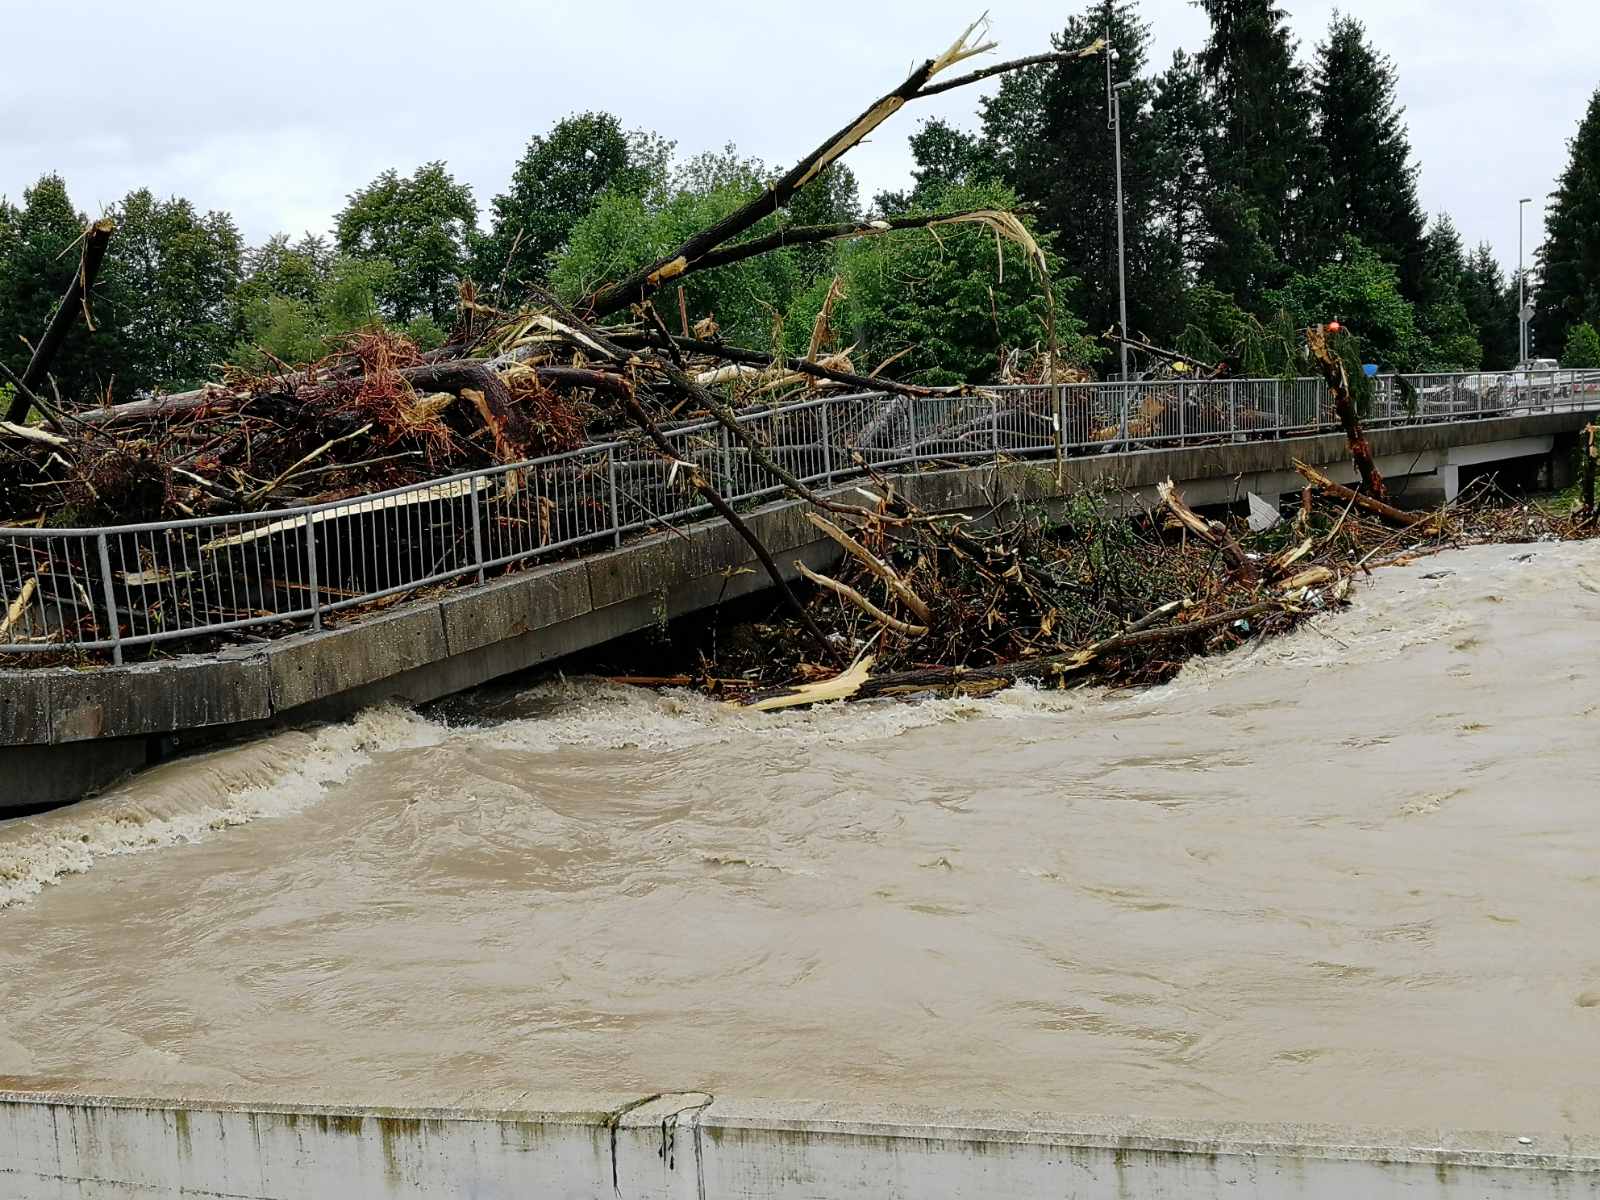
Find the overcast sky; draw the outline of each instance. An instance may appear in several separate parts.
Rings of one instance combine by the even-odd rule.
[[[38,0],[0,0],[10,51],[0,72],[0,193],[13,198],[44,171],[62,172],[79,207],[94,213],[138,185],[231,211],[252,243],[276,231],[325,231],[347,195],[382,170],[443,158],[484,206],[502,188],[528,137],[574,109],[610,109],[627,125],[655,128],[688,153],[733,141],[741,151],[785,167],[902,78],[912,62],[939,51],[988,1],[1000,58],[1035,53],[1078,5],[1024,0],[900,0],[893,4],[814,0],[798,5],[702,0],[684,7],[623,0],[286,0],[248,5],[227,0],[81,0],[67,9]],[[1542,200],[1565,161],[1566,145],[1600,76],[1600,0],[1344,0],[1396,61],[1426,208],[1452,213],[1469,245],[1487,238],[1509,267],[1517,258],[1517,197],[1530,195],[1529,255],[1539,239]],[[906,179],[911,163],[906,140],[925,116],[974,125],[976,90],[965,89],[909,107],[849,157],[867,196]],[[1203,43],[1206,20],[1185,0],[1142,0],[1155,34],[1154,64]],[[1307,58],[1336,6],[1328,0],[1284,0]]]

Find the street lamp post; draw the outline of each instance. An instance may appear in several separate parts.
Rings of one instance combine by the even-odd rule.
[[[1126,338],[1129,331],[1127,305],[1125,259],[1125,228],[1121,152],[1121,103],[1122,93],[1132,86],[1132,81],[1124,81],[1115,85],[1112,90],[1112,102],[1116,171],[1116,196],[1118,251],[1119,311],[1122,340],[1121,345],[1121,378],[1125,384],[1129,378],[1128,346]]]
[[[1532,198],[1522,198],[1519,202],[1519,248],[1518,265],[1519,287],[1519,365],[1527,362],[1529,358],[1529,327],[1526,297],[1526,276],[1524,254],[1524,217],[1526,205],[1532,202]]]

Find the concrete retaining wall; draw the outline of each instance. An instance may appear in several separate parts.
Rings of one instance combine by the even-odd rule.
[[[1600,1196],[1600,1146],[1587,1142],[1417,1131],[1364,1131],[1288,1126],[1212,1126],[1190,1123],[854,1108],[827,1104],[731,1102],[698,1092],[645,1098],[606,1097],[515,1112],[427,1109],[337,1108],[142,1101],[0,1093],[0,1200],[145,1200],[183,1196],[301,1200],[412,1197],[538,1198],[542,1200],[820,1200],[1023,1200],[1027,1198],[1249,1200]]]
[[[0,671],[0,808],[72,800],[159,753],[260,725],[336,716],[385,698],[424,703],[769,586],[747,545],[717,520],[562,562],[547,564],[486,585],[449,591],[348,625],[206,655],[121,667]],[[1290,460],[1300,458],[1347,482],[1355,479],[1342,435],[1261,441],[1070,459],[1056,463],[1020,462],[898,476],[895,485],[904,495],[932,511],[985,511],[998,501],[1047,505],[1084,487],[1102,482],[1153,501],[1156,482],[1173,477],[1195,505],[1230,503],[1251,490],[1269,497],[1300,488]],[[1375,431],[1371,437],[1386,476],[1456,480],[1461,467],[1501,459],[1548,456],[1556,439],[1584,423],[1579,414],[1557,414]],[[792,578],[796,558],[823,569],[838,559],[838,549],[806,523],[801,504],[781,501],[747,517],[748,522]]]

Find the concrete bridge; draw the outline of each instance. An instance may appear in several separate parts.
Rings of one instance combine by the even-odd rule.
[[[670,619],[682,617],[769,586],[763,572],[729,573],[754,561],[748,546],[721,521],[702,521],[677,531],[651,533],[589,553],[417,599],[337,628],[322,628],[210,653],[141,664],[0,670],[0,810],[71,801],[131,770],[211,740],[337,716],[383,700],[425,702],[543,664]],[[1172,477],[1194,505],[1232,504],[1252,491],[1271,500],[1300,489],[1290,462],[1297,457],[1348,483],[1354,479],[1343,436],[1326,433],[1066,458],[1058,463],[1000,460],[959,469],[903,470],[891,477],[900,494],[931,511],[988,511],[995,501],[1046,505],[1089,484],[1108,484],[1153,499],[1155,483]],[[1373,429],[1370,434],[1381,468],[1414,505],[1452,497],[1468,475],[1486,470],[1516,470],[1556,487],[1569,482],[1576,434],[1588,417],[1576,408]],[[797,560],[825,571],[840,553],[804,519],[805,505],[780,499],[748,515],[748,523],[790,574]],[[836,483],[829,491],[843,496],[856,485]]]

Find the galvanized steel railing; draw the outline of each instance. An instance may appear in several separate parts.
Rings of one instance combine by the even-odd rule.
[[[519,464],[477,470],[385,493],[288,510],[90,529],[0,528],[0,654],[109,650],[117,663],[131,647],[268,626],[322,625],[324,617],[527,563],[707,512],[677,466],[642,441],[618,440]],[[808,484],[828,484],[861,472],[916,464],[1112,452],[1310,434],[1334,425],[1321,380],[1240,380],[999,387],[982,396],[911,398],[882,394],[829,396],[743,414],[740,420],[772,457]],[[1365,423],[1372,427],[1464,421],[1497,415],[1600,408],[1600,371],[1379,377]],[[669,431],[679,463],[691,463],[731,501],[752,501],[782,492],[722,426],[706,420]]]

